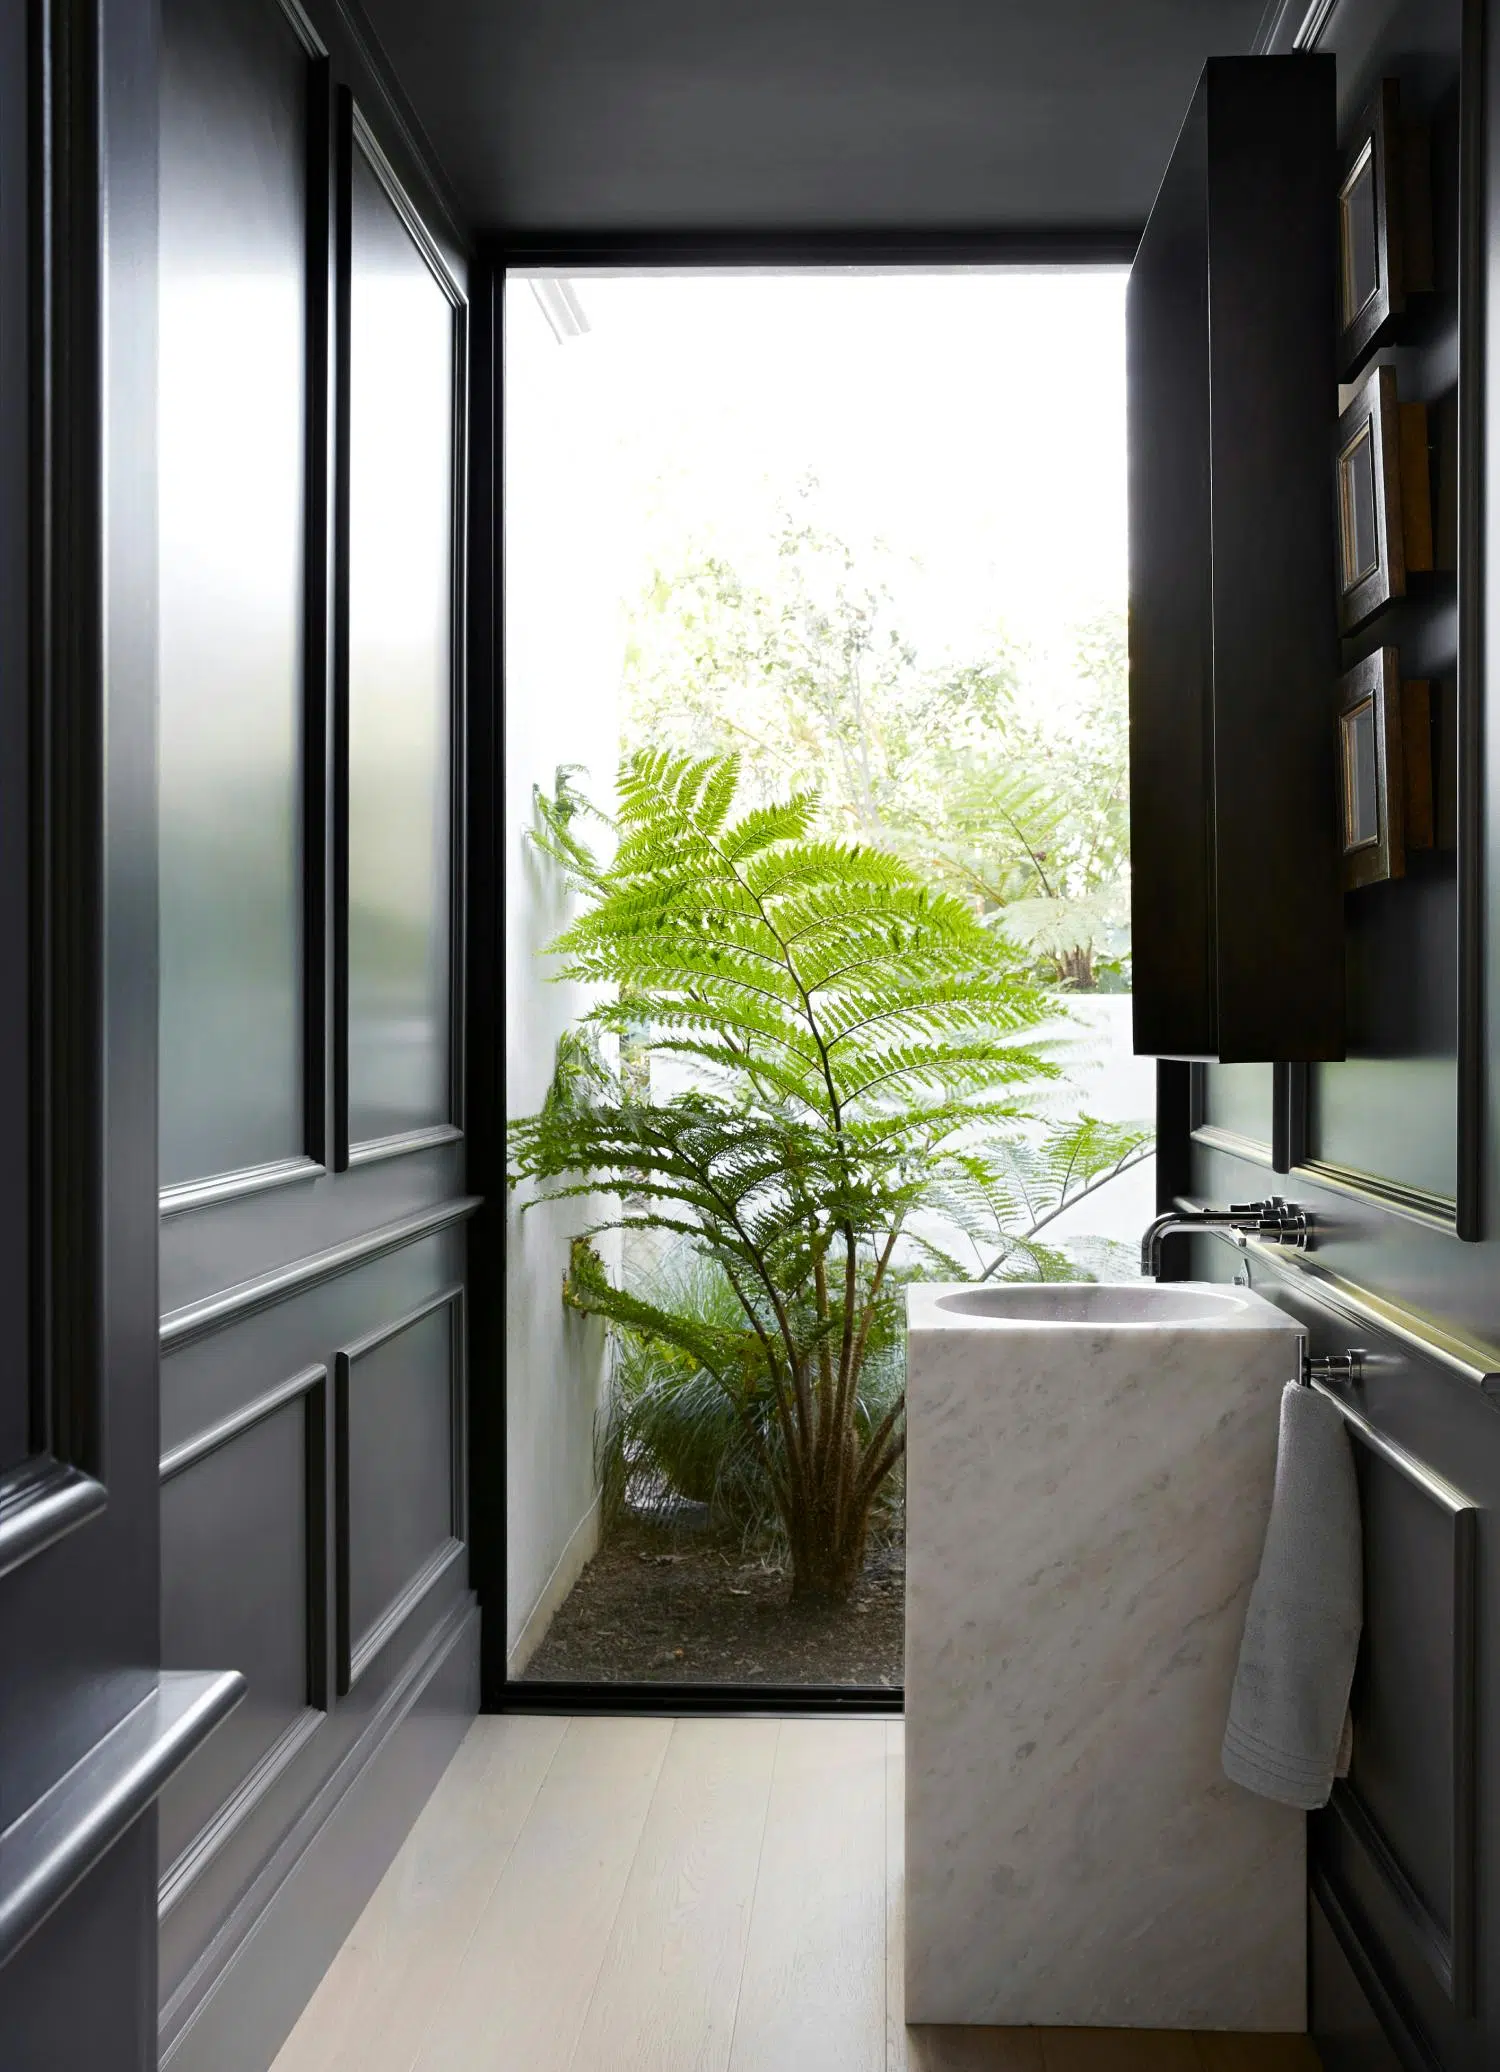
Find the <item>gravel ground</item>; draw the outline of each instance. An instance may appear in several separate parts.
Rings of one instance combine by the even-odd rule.
[[[903,1673],[904,1550],[899,1542],[871,1550],[864,1575],[850,1602],[836,1611],[791,1606],[786,1573],[763,1557],[705,1536],[629,1520],[613,1531],[565,1601],[524,1673],[528,1678],[609,1682],[709,1682],[899,1686]]]

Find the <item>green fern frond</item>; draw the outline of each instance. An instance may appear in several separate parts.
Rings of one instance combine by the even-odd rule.
[[[1036,1233],[1101,1175],[1147,1153],[1147,1133],[1084,1119],[1048,1130],[1031,1118],[1038,1091],[1057,1079],[1058,999],[1031,984],[1019,953],[957,892],[929,882],[893,849],[821,834],[811,791],[738,810],[740,760],[650,752],[629,756],[619,772],[612,861],[586,866],[570,791],[538,809],[556,854],[584,893],[577,916],[550,946],[560,975],[590,987],[595,1002],[560,1046],[554,1086],[540,1110],[510,1126],[512,1179],[528,1182],[528,1202],[586,1200],[594,1220],[572,1252],[566,1299],[640,1351],[638,1414],[617,1397],[607,1430],[689,1434],[728,1403],[795,1550],[814,1513],[830,1574],[856,1558],[876,1492],[899,1470],[903,1438],[901,1278],[959,1263],[918,1219],[942,1218],[995,1274],[1058,1275],[1067,1262]],[[593,1240],[612,1229],[651,1234],[686,1248],[716,1280],[711,1302],[658,1283],[622,1288],[609,1278]],[[694,1479],[702,1462],[689,1445],[680,1473]]]

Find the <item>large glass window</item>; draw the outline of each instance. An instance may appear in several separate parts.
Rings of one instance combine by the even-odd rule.
[[[909,1281],[1124,1276],[1151,1211],[1152,1065],[1130,1055],[1123,272],[1088,270],[510,277],[505,318],[507,1091],[515,1188],[508,1257],[509,1650],[513,1675],[564,1680],[892,1686],[901,1683],[903,1294]]]

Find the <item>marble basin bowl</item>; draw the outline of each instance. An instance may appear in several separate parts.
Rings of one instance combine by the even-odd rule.
[[[936,1293],[935,1306],[940,1315],[1000,1324],[1125,1325],[1223,1324],[1235,1316],[1253,1315],[1249,1303],[1239,1292],[1200,1284],[1141,1284],[1059,1283],[1014,1283],[959,1287]]]
[[[1292,2030],[1305,2026],[1304,1819],[1228,1783],[1218,1758],[1248,1595],[1258,1564],[1274,1478],[1280,1391],[1297,1370],[1300,1331],[1292,1319],[1249,1289],[1184,1283],[913,1285],[908,1298],[906,1721],[906,2019],[926,2023]]]

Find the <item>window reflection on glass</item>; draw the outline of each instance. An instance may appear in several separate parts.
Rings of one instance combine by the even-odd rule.
[[[1379,840],[1379,810],[1375,705],[1372,699],[1342,717],[1344,798],[1344,849],[1346,854],[1373,844]]]
[[[1367,419],[1340,458],[1340,527],[1344,590],[1352,589],[1376,569],[1379,562],[1379,538],[1375,496],[1374,454],[1371,424]]]
[[[1343,320],[1346,328],[1378,292],[1380,284],[1376,210],[1376,184],[1373,140],[1368,140],[1340,195]]]

